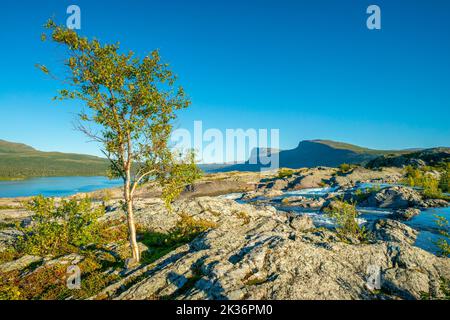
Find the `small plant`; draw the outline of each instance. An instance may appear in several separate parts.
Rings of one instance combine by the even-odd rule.
[[[448,169],[449,164],[448,163],[444,166],[438,167],[424,167],[420,169],[415,168],[411,166],[406,166],[404,170],[405,170],[405,177],[403,180],[403,184],[413,187],[418,187],[423,189],[422,193],[425,198],[430,199],[441,199],[449,201],[450,197],[443,194],[448,187]],[[441,175],[440,179],[435,178],[429,171],[441,171]]]
[[[102,197],[102,201],[105,206],[110,200],[111,200],[113,196],[113,192],[109,189],[105,189],[103,192]]]
[[[336,225],[336,230],[337,234],[341,240],[346,240],[355,238],[361,241],[367,241],[368,237],[367,231],[364,227],[360,227],[357,221],[357,218],[359,214],[354,203],[349,203],[342,201],[336,201],[332,206],[325,209],[326,214],[335,221]]]
[[[9,247],[4,250],[0,252],[0,264],[2,264],[6,262],[9,262],[20,257],[20,253],[13,247]]]
[[[184,213],[180,213],[180,218],[174,228],[167,233],[151,232],[141,232],[141,241],[150,249],[144,253],[142,257],[145,263],[151,263],[180,246],[190,242],[201,233],[209,229],[217,227],[216,223],[203,219],[196,219]]]
[[[343,174],[350,172],[354,167],[355,169],[355,165],[347,164],[348,163],[344,163],[339,165],[339,169],[340,173],[344,173]]]
[[[450,192],[450,163],[447,163],[445,169],[441,174],[440,180],[439,183],[439,187],[442,191],[446,193]]]
[[[360,189],[362,188],[360,188],[356,190],[354,194],[357,202],[361,202],[365,200],[373,193],[377,192],[381,189],[380,186],[376,185],[373,186],[369,188]]]
[[[440,251],[437,253],[441,256],[448,257],[450,256],[450,245],[449,241],[450,237],[449,223],[447,219],[444,217],[437,215],[435,215],[436,219],[436,224],[438,225],[439,229],[439,233],[442,237],[435,242]]]
[[[423,195],[427,198],[441,198],[442,196],[442,192],[439,188],[439,180],[429,175],[424,175],[422,183],[423,189]]]
[[[423,300],[438,300],[436,299],[443,300],[450,300],[450,280],[445,278],[440,278],[439,288],[442,294],[443,295],[437,296],[435,293],[431,292],[421,292],[420,296],[422,301]]]
[[[64,200],[57,206],[52,198],[46,198],[41,195],[32,199],[26,206],[30,211],[34,212],[31,223],[28,227],[20,228],[24,235],[19,238],[18,247],[19,251],[36,255],[58,255],[77,251],[78,247],[87,245],[98,241],[100,237],[100,226],[97,220],[103,213],[100,208],[92,209],[91,200],[87,198],[80,200],[74,199]]]
[[[291,177],[294,173],[294,171],[290,169],[282,168],[281,167],[278,171],[277,177],[280,179],[287,178]]]
[[[11,205],[10,205],[0,205],[0,210],[16,209],[19,208]]]
[[[59,300],[66,299],[70,297],[78,299],[85,299],[94,295],[106,286],[118,278],[118,275],[103,272],[114,264],[110,263],[100,264],[92,255],[87,254],[86,258],[77,265],[82,271],[81,289],[77,290],[72,290],[68,289],[66,284],[67,274],[67,265],[58,263],[47,266],[43,266],[21,276],[19,271],[14,271],[3,274],[0,280],[0,300]]]
[[[242,211],[238,212],[235,213],[235,214],[239,219],[243,220],[243,225],[249,224],[250,222],[250,217],[246,212]]]
[[[181,219],[177,223],[174,229],[170,231],[169,237],[174,240],[177,239],[192,239],[201,233],[209,229],[217,227],[216,223],[203,219],[196,219],[189,215],[185,213],[180,214]]]

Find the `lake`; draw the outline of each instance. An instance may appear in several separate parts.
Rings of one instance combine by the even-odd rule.
[[[46,177],[32,178],[24,180],[10,181],[0,181],[0,198],[11,197],[20,197],[40,195],[51,197],[69,196],[77,193],[88,192],[108,188],[116,187],[122,185],[122,180],[117,179],[113,180],[103,176],[90,176],[88,177]]]

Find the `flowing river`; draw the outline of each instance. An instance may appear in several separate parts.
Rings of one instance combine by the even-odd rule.
[[[450,222],[450,207],[444,208],[429,208],[422,210],[420,214],[407,221],[401,221],[419,232],[415,245],[427,251],[434,253],[438,252],[438,248],[435,243],[438,239],[442,237],[439,233],[439,228],[436,222],[436,216],[440,216],[445,218]],[[323,197],[331,193],[339,194],[336,188],[315,188],[313,189],[304,189],[297,191],[289,191],[280,196],[272,198],[266,198],[263,200],[270,200],[270,204],[280,210],[294,212],[304,215],[309,215],[313,220],[316,226],[328,227],[329,228],[334,226],[333,220],[319,210],[292,206],[284,206],[280,200],[287,197],[301,196],[306,197]],[[382,218],[389,218],[393,213],[391,209],[369,208],[356,207],[359,213],[358,223],[362,224]],[[235,193],[221,197],[232,199],[242,203],[246,202],[239,199],[243,194]],[[356,188],[370,188],[374,184],[361,184]],[[382,188],[390,185],[378,185]],[[246,201],[251,203],[254,199],[250,201]]]

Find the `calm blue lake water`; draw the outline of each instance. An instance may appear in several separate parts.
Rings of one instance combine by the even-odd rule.
[[[121,186],[122,180],[111,180],[106,177],[100,176],[92,176],[90,177],[42,177],[16,181],[0,181],[0,198],[11,197],[17,197],[41,195],[54,197],[67,196],[82,192],[88,192],[101,189]]]

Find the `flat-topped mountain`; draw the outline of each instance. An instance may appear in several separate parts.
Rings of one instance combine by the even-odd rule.
[[[108,167],[108,161],[102,158],[88,155],[56,152],[45,152],[37,150],[25,144],[10,142],[4,140],[0,140],[0,179],[14,179],[30,177],[47,176],[80,176],[105,175]]]
[[[421,149],[395,150],[378,150],[366,148],[346,143],[329,140],[305,140],[300,142],[295,149],[279,151],[275,150],[270,151],[279,153],[279,167],[296,168],[322,166],[336,167],[343,163],[356,164],[365,164],[374,159],[384,155],[398,156],[416,151]],[[221,168],[220,171],[242,170],[249,171],[256,171],[263,167],[262,163],[254,164],[256,161],[252,161],[261,150],[257,149],[252,151],[252,156],[244,163],[236,164]]]

